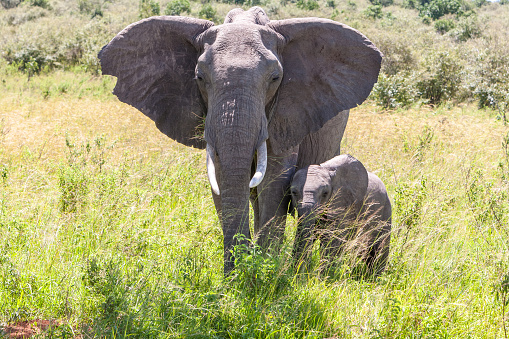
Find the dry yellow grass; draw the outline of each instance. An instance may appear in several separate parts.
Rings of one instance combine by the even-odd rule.
[[[2,147],[6,153],[14,154],[26,149],[35,154],[42,159],[52,159],[57,160],[65,157],[66,143],[66,137],[79,143],[93,140],[98,137],[103,137],[110,143],[115,142],[115,148],[119,155],[126,151],[140,156],[146,153],[164,151],[173,148],[177,151],[192,150],[176,143],[159,132],[151,120],[132,107],[114,100],[104,102],[91,99],[58,98],[27,103],[5,100],[0,101],[0,117],[4,130],[4,134]]]

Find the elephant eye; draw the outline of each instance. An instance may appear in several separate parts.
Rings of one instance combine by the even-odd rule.
[[[278,81],[280,78],[280,74],[276,72],[274,72],[271,76],[271,80],[274,82]]]
[[[329,192],[328,191],[324,191],[322,194],[322,197],[325,198],[328,196]]]
[[[203,76],[201,72],[199,71],[197,71],[195,75],[195,78],[194,79],[199,81],[203,81]]]

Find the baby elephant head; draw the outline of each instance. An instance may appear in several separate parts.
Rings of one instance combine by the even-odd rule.
[[[360,212],[368,187],[368,172],[360,161],[349,155],[340,155],[320,165],[312,165],[296,172],[291,185],[292,204],[297,211],[299,218],[299,224],[297,234],[296,255],[301,254],[305,247],[314,241],[313,232],[318,224],[331,220],[354,218]]]

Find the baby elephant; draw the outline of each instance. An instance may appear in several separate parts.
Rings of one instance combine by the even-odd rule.
[[[365,261],[370,273],[379,275],[385,268],[389,251],[391,224],[391,206],[384,183],[374,174],[368,172],[361,162],[349,155],[339,155],[320,165],[314,165],[301,169],[295,174],[291,185],[292,203],[298,214],[299,220],[294,249],[294,256],[307,265],[314,239],[320,239],[320,250],[322,258],[328,258],[329,263],[346,249]]]

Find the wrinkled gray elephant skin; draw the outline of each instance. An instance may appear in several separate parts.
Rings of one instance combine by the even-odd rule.
[[[391,204],[384,184],[376,175],[367,171],[361,162],[349,155],[341,155],[319,165],[312,165],[298,170],[293,178],[291,186],[292,203],[296,209],[299,217],[299,223],[295,242],[294,255],[306,267],[309,263],[309,258],[314,240],[320,239],[322,257],[326,258],[325,262],[329,263],[343,251],[349,241],[354,244],[355,254],[361,257],[365,261],[370,272],[374,274],[380,274],[385,268],[389,251],[391,224]]]
[[[154,121],[158,129],[169,137],[185,145],[207,149],[207,166],[215,204],[223,228],[225,273],[233,268],[232,248],[238,241],[233,236],[239,232],[250,239],[248,213],[250,199],[254,209],[257,242],[267,245],[269,239],[280,239],[290,200],[287,191],[295,168],[322,162],[339,153],[339,147],[348,117],[348,110],[362,103],[369,94],[378,77],[382,54],[364,35],[349,27],[331,20],[315,18],[301,18],[271,21],[260,7],[254,7],[249,10],[235,9],[228,14],[223,24],[215,26],[211,21],[177,16],[162,16],[145,19],[132,24],[119,33],[98,53],[103,73],[118,77],[114,93],[120,100],[135,107]]]

